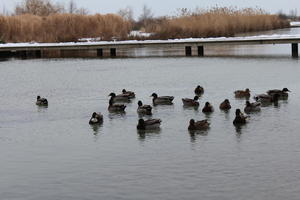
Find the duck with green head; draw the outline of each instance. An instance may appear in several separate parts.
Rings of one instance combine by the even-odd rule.
[[[198,103],[199,98],[200,97],[196,96],[192,99],[188,98],[182,98],[183,106],[190,107],[198,107],[199,105],[199,101]]]
[[[155,93],[154,93],[149,97],[153,97],[153,99],[152,100],[154,105],[169,105],[173,104],[172,102],[174,98],[173,96],[159,96]]]

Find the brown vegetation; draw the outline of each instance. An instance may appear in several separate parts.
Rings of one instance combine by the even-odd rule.
[[[199,37],[233,36],[238,33],[268,30],[287,27],[290,25],[287,21],[280,18],[276,15],[271,15],[266,13],[260,9],[250,9],[252,8],[238,10],[233,8],[217,8],[219,7],[208,10],[198,10],[194,12],[187,12],[185,9],[179,16],[168,18],[153,19],[148,21],[147,25],[145,28],[147,32],[155,33],[155,38],[163,39],[176,38]]]
[[[120,16],[112,14],[102,15],[98,14],[94,15],[64,14],[55,14],[43,17],[34,15],[26,14],[27,15],[7,16],[0,16],[0,40],[7,42],[28,42],[32,41],[41,42],[63,42],[76,41],[80,38],[91,37],[99,37],[103,40],[110,40],[114,37],[121,39],[126,39],[127,35],[130,30],[130,23],[126,21]]]

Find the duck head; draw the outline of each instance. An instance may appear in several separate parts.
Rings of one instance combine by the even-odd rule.
[[[245,92],[249,93],[250,91],[248,87],[247,89],[246,87]]]
[[[155,93],[151,93],[153,94],[149,97],[153,97],[155,99],[159,96]]]
[[[282,91],[283,92],[292,92],[287,88],[283,88]]]
[[[207,101],[205,104],[205,107],[209,107],[210,105],[209,101],[208,103]]]
[[[138,101],[138,105],[139,107],[143,105],[142,101]]]
[[[247,107],[251,106],[250,102],[248,101],[246,101],[246,105]]]
[[[96,118],[97,114],[98,113],[94,112],[93,111],[92,118]]]
[[[127,92],[124,88],[122,91],[123,94]]]
[[[37,100],[41,99],[41,97],[39,96],[37,96]]]
[[[111,93],[107,96],[115,97],[117,95],[115,93]]]
[[[236,116],[240,116],[241,112],[241,110],[240,109],[236,109]]]
[[[194,99],[196,101],[200,98],[197,96],[195,96]]]
[[[192,118],[189,122],[189,123],[192,127],[195,123],[195,120],[193,119]]]

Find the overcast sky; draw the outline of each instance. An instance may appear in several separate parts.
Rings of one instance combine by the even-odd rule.
[[[235,6],[239,8],[248,7],[259,7],[271,13],[276,13],[281,10],[288,14],[292,9],[297,9],[297,14],[300,15],[300,0],[74,0],[78,7],[83,7],[87,9],[92,13],[116,13],[120,8],[124,8],[128,6],[132,7],[136,16],[139,15],[144,4],[151,8],[155,16],[168,15],[174,14],[177,8],[193,8],[197,7],[204,8],[208,8],[216,5],[221,6]],[[15,5],[23,0],[0,0],[0,12],[3,11],[3,7],[6,10],[12,11]],[[53,0],[51,1],[67,4],[70,0]]]

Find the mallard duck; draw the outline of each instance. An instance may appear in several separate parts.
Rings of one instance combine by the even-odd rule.
[[[95,111],[92,115],[91,120],[90,118],[89,124],[93,125],[97,124],[101,124],[103,121],[103,115],[100,113],[96,113]]]
[[[205,105],[202,110],[203,113],[210,113],[214,111],[213,106],[208,102],[206,102]]]
[[[46,98],[42,98],[39,96],[37,96],[36,105],[41,106],[48,106],[48,100]]]
[[[227,110],[231,109],[231,107],[230,103],[228,99],[226,99],[220,104],[219,108],[222,110]]]
[[[108,109],[110,112],[124,112],[126,107],[124,104],[114,104],[112,99],[110,99]]]
[[[165,104],[172,104],[172,102],[174,98],[173,96],[163,96],[157,97],[159,96],[155,93],[154,92],[151,96],[154,98],[152,100],[154,105]]]
[[[112,101],[114,102],[112,103],[118,102],[122,102],[126,103],[130,102],[130,97],[129,99],[128,95],[121,94],[117,95],[114,93],[110,93],[109,96],[110,96]]]
[[[234,92],[236,98],[249,98],[250,96],[250,91],[247,87],[245,90],[238,90]]]
[[[183,105],[186,106],[193,107],[197,107],[199,106],[199,102],[198,101],[199,97],[197,96],[195,96],[194,99],[186,98],[182,98]]]
[[[261,110],[261,103],[259,102],[255,102],[251,103],[248,101],[246,101],[246,107],[244,108],[244,112],[248,113],[253,112],[257,112]]]
[[[244,116],[244,115],[241,111],[240,109],[236,109],[236,114],[235,118],[233,122],[234,125],[242,125],[247,123],[247,120],[248,116]]]
[[[209,128],[210,124],[206,118],[206,120],[196,121],[193,119],[191,119],[189,123],[188,130],[205,130]]]
[[[204,93],[204,88],[199,85],[195,88],[195,90],[194,91],[196,95],[200,96],[201,95]]]
[[[152,107],[149,105],[143,105],[142,101],[138,101],[138,106],[137,111],[139,114],[143,114],[150,115],[152,114]]]
[[[160,127],[161,121],[160,119],[148,119],[150,120],[139,119],[137,127],[138,130],[147,130],[158,129]]]
[[[124,88],[122,91],[122,94],[128,96],[128,98],[133,99],[131,98],[135,98],[135,93],[131,91],[126,91]]]
[[[283,88],[282,90],[277,89],[269,90],[268,89],[267,94],[273,96],[274,94],[278,94],[279,96],[279,98],[287,98],[288,96],[288,92],[289,92],[291,91],[287,88]]]
[[[278,102],[279,98],[279,94],[275,93],[274,95],[262,94],[261,94],[254,96],[254,98],[257,102],[266,103],[274,103]]]

